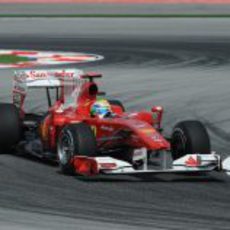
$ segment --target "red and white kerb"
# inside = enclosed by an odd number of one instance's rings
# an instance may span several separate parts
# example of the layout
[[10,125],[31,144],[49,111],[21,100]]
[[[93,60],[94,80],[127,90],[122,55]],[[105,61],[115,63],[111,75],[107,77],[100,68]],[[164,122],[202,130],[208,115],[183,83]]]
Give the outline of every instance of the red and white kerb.
[[90,54],[74,52],[53,52],[49,51],[19,50],[0,50],[0,56],[3,55],[10,55],[27,58],[29,60],[11,64],[1,63],[0,61],[0,68],[29,68],[38,66],[55,65],[71,64],[84,63],[98,61],[103,59],[103,56],[98,55],[94,54]]

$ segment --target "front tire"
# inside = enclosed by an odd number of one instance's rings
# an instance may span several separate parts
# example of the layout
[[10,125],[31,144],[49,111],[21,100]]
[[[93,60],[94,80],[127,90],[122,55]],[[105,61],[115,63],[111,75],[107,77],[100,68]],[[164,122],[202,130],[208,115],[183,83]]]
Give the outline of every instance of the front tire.
[[184,121],[179,123],[174,127],[171,140],[171,146],[172,156],[174,160],[184,156],[184,155],[189,154],[197,153],[202,154],[206,154],[210,153],[211,149],[210,143],[210,139],[206,129],[202,123],[198,121]]
[[74,173],[74,169],[71,160],[74,156],[78,155],[89,156],[89,157],[96,156],[96,139],[91,127],[84,123],[79,123],[77,124],[72,124],[65,126],[61,132],[60,133],[58,140],[58,154],[59,162],[61,169],[61,171],[65,174],[72,174]]

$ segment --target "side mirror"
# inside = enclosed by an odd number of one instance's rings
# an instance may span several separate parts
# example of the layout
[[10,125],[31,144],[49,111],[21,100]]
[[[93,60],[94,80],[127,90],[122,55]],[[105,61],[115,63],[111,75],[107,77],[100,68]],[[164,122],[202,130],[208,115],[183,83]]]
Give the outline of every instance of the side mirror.
[[82,79],[89,79],[90,82],[93,82],[93,79],[96,78],[101,78],[102,76],[102,74],[94,72],[89,72],[81,76]]
[[161,126],[163,114],[164,110],[162,106],[153,106],[151,110],[153,114],[153,118],[155,125],[156,123],[156,128],[159,130],[161,130]]

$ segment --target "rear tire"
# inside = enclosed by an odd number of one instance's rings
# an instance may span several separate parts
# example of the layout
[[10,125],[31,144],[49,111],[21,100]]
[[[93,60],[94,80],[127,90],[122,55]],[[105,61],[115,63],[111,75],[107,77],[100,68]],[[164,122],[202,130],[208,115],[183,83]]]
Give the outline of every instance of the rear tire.
[[79,123],[77,124],[71,124],[64,127],[60,133],[58,140],[58,154],[59,162],[61,169],[61,171],[65,174],[72,174],[74,173],[74,169],[71,160],[74,156],[78,155],[89,156],[89,157],[96,156],[96,139],[91,127],[84,123]]
[[206,154],[210,153],[211,149],[210,143],[210,139],[206,129],[202,123],[198,121],[184,121],[179,123],[174,127],[171,140],[171,146],[172,156],[174,160],[184,156],[184,155],[189,154],[197,153],[202,154]]
[[15,105],[6,103],[2,103],[1,105],[0,103],[0,149],[3,150],[9,150],[16,145],[20,141],[21,135],[21,123],[18,109]]

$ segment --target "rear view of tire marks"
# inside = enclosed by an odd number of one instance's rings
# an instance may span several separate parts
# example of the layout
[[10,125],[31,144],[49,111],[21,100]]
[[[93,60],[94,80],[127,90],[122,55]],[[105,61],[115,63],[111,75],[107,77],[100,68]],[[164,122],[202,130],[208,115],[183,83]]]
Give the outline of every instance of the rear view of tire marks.
[[[8,38],[0,38],[1,44],[4,44],[4,48],[15,49],[25,49],[25,44],[27,49],[59,50],[72,51],[73,49],[80,52],[88,52],[101,54],[105,56],[107,60],[104,60],[103,64],[119,65],[133,65],[139,67],[159,67],[168,68],[176,67],[180,68],[187,67],[216,67],[229,64],[230,62],[230,56],[229,52],[230,44],[225,38],[224,41],[207,41],[208,38],[200,38],[199,42],[195,41],[188,41],[185,39],[181,39],[174,41],[166,40],[168,41],[152,40],[139,39],[130,41],[126,39],[120,40],[114,39],[104,40],[95,38],[92,46],[90,38],[84,39],[78,38],[77,40],[73,38],[68,38],[65,44],[63,46],[63,40],[58,38],[50,39],[45,39],[41,37],[31,38],[23,38],[16,42],[10,37]],[[43,45],[49,42],[50,46]]]
[[[8,155],[1,155],[0,168],[1,177],[0,204],[1,208],[14,209],[13,216],[17,219],[16,209],[35,213],[34,216],[43,213],[53,220],[55,215],[59,218],[69,217],[77,225],[77,220],[84,223],[90,220],[108,227],[107,223],[112,223],[114,229],[128,228],[141,229],[155,228],[170,229],[229,229],[229,202],[230,180],[224,176],[214,175],[201,177],[152,177],[145,180],[141,178],[122,177],[116,178],[112,177],[88,180],[60,175],[58,168],[25,158]],[[71,50],[102,54],[106,57],[105,61],[88,66],[80,65],[84,69],[101,71],[105,76],[102,82],[102,90],[106,90],[109,95],[118,97],[125,102],[127,109],[133,109],[148,108],[152,105],[162,104],[166,110],[164,121],[166,132],[170,133],[172,126],[179,120],[199,118],[208,125],[211,134],[215,132],[215,127],[221,130],[217,138],[212,134],[213,147],[226,153],[230,150],[227,142],[230,131],[230,111],[228,107],[230,82],[229,78],[230,46],[228,42],[213,41],[197,38],[195,42],[182,38],[175,41],[168,40],[163,42],[159,39],[146,39],[142,41],[134,38],[130,41],[111,39],[104,38],[103,42],[93,38],[82,39],[55,39],[51,41],[43,38],[23,39],[16,44],[13,38],[5,40],[1,38],[0,43],[2,48],[24,48],[27,43],[29,49]],[[62,229],[51,221],[46,229]],[[11,73],[6,71],[0,81],[10,81],[6,76]],[[74,229],[74,225],[68,225],[67,219],[65,229]],[[95,227],[92,222],[91,230]],[[5,96],[6,91],[0,93]],[[39,222],[35,218],[34,222]]]

